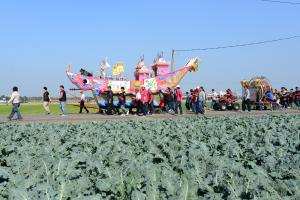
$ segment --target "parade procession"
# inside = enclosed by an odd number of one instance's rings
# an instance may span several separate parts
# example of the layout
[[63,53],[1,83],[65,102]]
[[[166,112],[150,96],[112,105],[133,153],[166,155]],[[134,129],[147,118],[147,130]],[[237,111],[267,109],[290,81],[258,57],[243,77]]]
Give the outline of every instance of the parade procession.
[[217,1],[209,0],[161,1],[157,0],[145,1],[53,0],[49,1],[24,0],[20,1],[9,0],[0,2],[0,25],[1,29],[0,46],[0,200],[300,200],[300,44],[300,0],[271,0]]

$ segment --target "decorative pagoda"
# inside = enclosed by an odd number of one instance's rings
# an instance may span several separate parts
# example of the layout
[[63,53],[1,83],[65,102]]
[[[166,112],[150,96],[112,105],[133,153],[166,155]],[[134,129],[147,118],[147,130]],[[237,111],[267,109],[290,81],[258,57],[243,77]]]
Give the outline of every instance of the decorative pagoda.
[[148,69],[145,64],[144,59],[144,55],[140,60],[135,68],[136,69],[134,73],[135,79],[135,80],[139,80],[140,81],[146,79],[151,78],[151,72],[152,74],[151,70]]
[[163,56],[163,52],[161,52],[161,53],[157,55],[157,57],[154,61],[152,66],[151,66],[154,73],[154,76],[160,76],[158,75],[168,74],[169,72],[169,70],[170,62],[165,60]]

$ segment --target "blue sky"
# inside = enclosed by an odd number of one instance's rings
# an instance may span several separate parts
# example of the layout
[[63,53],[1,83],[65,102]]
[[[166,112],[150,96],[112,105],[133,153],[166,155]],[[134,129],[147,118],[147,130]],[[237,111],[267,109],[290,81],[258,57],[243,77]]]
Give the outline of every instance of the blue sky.
[[[67,64],[71,64],[73,72],[84,66],[91,71],[95,71],[101,59],[107,56],[109,61],[112,65],[119,61],[125,62],[127,76],[132,78],[133,69],[140,56],[144,54],[146,63],[150,65],[158,52],[164,51],[167,59],[171,59],[171,49],[182,49],[211,47],[268,40],[296,35],[300,35],[300,5],[289,5],[265,2],[258,0],[211,0],[161,1],[157,0],[145,1],[99,1],[93,0],[80,1],[74,0],[54,1],[23,1],[12,0],[0,2],[0,61],[1,75],[0,94],[9,94],[13,85],[19,86],[22,95],[37,96],[41,94],[44,84],[48,87],[53,96],[57,96],[59,84],[63,84],[68,88],[73,87],[66,78],[65,73]],[[266,75],[275,87],[285,86],[289,88],[300,84],[299,78],[300,70],[299,54],[300,50],[300,37],[298,39],[269,44],[247,47],[208,51],[186,52],[177,52],[175,58],[175,69],[181,68],[190,57],[199,56],[203,61],[198,72],[188,74],[183,80],[181,84],[185,90],[202,84],[208,91],[212,88],[219,90],[230,88],[240,91],[240,79],[248,79],[256,75]]]

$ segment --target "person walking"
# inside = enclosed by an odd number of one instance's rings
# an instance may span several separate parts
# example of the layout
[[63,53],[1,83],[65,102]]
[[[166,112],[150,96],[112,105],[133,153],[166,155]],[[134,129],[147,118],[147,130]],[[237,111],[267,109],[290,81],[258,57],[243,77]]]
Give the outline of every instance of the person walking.
[[149,94],[148,99],[148,107],[149,113],[151,116],[154,112],[154,97],[150,89],[148,91],[148,96]]
[[141,112],[142,114],[142,106],[141,97],[141,93],[139,88],[136,88],[135,92],[136,90],[135,102],[136,100],[136,108],[137,106],[136,111],[136,115],[140,115]]
[[187,111],[191,110],[190,109],[190,97],[189,92],[186,92],[185,106]]
[[244,111],[246,110],[246,106],[249,113],[251,110],[250,97],[250,93],[249,86],[247,85],[245,85],[242,91],[242,110]]
[[143,107],[143,116],[146,116],[148,111],[148,102],[149,98],[147,97],[149,97],[148,90],[147,91],[144,85],[141,87],[141,100]]
[[172,114],[174,111],[174,105],[173,107],[174,97],[170,87],[169,86],[164,94],[165,103],[166,111],[167,112]]
[[288,106],[291,108],[293,108],[294,100],[294,90],[292,89],[290,89],[290,92],[288,94]]
[[198,109],[199,105],[198,107],[199,92],[197,88],[195,88],[191,94],[192,94],[192,98],[191,103],[192,101],[192,105],[191,108],[192,106],[192,111],[196,114],[198,114]]
[[80,101],[79,100],[80,105],[80,109],[79,113],[81,114],[83,109],[83,107],[88,114],[89,112],[89,111],[85,105],[86,98],[83,90],[80,91],[81,94]]
[[294,97],[294,102],[297,107],[300,107],[300,91],[299,87],[297,87],[295,88]]
[[119,100],[120,108],[122,112],[121,116],[124,116],[129,114],[129,110],[125,108],[126,98],[125,88],[123,87],[121,87],[121,91],[119,95]]
[[175,114],[178,114],[178,108],[181,115],[182,113],[183,115],[182,104],[181,106],[182,96],[182,91],[179,84],[178,86],[177,84],[175,92]]
[[198,113],[203,114],[205,114],[205,101],[206,97],[205,92],[203,88],[204,87],[199,87],[201,88],[198,88],[199,93],[198,100]]
[[67,116],[66,103],[67,98],[66,97],[66,93],[64,89],[64,86],[62,85],[60,85],[59,101],[59,105],[62,112],[62,115],[60,116]]
[[203,101],[203,106],[202,104],[203,108],[203,114],[205,114],[206,110],[206,103],[207,97],[206,92],[203,86],[201,86],[201,93]]
[[281,91],[280,103],[282,107],[282,111],[285,111],[288,107],[288,102],[289,96],[286,88],[284,86],[283,88],[282,86]]
[[18,87],[14,86],[12,90],[12,93],[10,98],[7,104],[12,103],[12,109],[11,113],[8,117],[9,120],[12,120],[15,114],[17,115],[17,120],[21,120],[23,119],[20,113],[19,109],[21,101],[20,99],[20,95],[18,91]]
[[107,88],[108,90],[106,92],[107,108],[107,113],[108,115],[112,115],[114,114],[113,111],[115,111],[113,103],[113,93],[111,87],[112,86],[108,86]]
[[194,91],[195,93],[196,87],[193,91],[193,89],[190,89],[190,100],[189,104],[190,108],[190,111],[195,112],[194,108],[195,108],[193,100],[194,96]]
[[212,94],[211,99],[212,97],[211,104],[211,110],[214,110],[214,105],[216,104],[218,96],[217,92],[214,90],[216,89],[212,89],[212,91],[211,96]]
[[48,113],[48,116],[51,112],[49,107],[50,101],[51,103],[50,95],[47,89],[47,87],[43,87],[44,92],[43,95],[43,106],[46,112],[47,115]]

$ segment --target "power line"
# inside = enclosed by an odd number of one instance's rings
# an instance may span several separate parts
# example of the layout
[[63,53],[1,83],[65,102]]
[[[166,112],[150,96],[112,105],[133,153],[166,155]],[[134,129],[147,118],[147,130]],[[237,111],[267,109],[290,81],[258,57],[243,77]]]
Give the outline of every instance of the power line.
[[189,51],[201,51],[214,50],[230,48],[242,47],[256,45],[264,44],[268,43],[272,43],[281,41],[294,39],[299,38],[300,38],[300,36],[292,36],[290,37],[282,38],[270,40],[263,41],[257,42],[248,43],[240,44],[231,45],[223,46],[212,47],[204,48],[186,49],[175,49],[174,51],[178,52]]
[[261,1],[273,3],[289,4],[292,5],[300,5],[300,2],[296,2],[286,1],[272,0],[261,0]]

